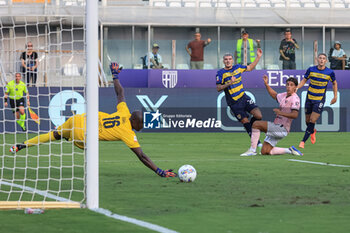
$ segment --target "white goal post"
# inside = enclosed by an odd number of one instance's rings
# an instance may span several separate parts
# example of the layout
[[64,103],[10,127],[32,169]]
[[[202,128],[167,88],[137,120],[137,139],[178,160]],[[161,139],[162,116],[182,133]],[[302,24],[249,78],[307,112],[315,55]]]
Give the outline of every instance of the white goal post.
[[[12,11],[7,15],[0,16],[0,188],[0,209],[45,208],[77,208],[86,207],[92,209],[99,208],[99,168],[98,123],[98,88],[99,84],[98,35],[98,1],[87,1],[84,5],[71,9],[72,14],[49,14],[37,15],[26,14],[16,15],[16,11]],[[14,154],[8,152],[12,146],[56,130],[61,125],[73,115],[86,113],[85,149],[81,150],[74,145],[74,140],[50,140],[45,143],[25,148]],[[38,115],[40,122],[32,118],[27,104],[25,104],[25,131],[19,126],[20,119],[16,119],[16,109],[12,109],[9,104],[5,107],[5,99],[6,85],[15,78],[16,73],[22,73],[22,80],[28,87],[31,110]],[[33,51],[38,55],[34,58],[30,56],[29,44],[33,44]],[[34,64],[39,64],[34,71],[28,71]],[[35,83],[33,77],[34,72],[37,78]],[[76,127],[74,121],[72,133]],[[26,67],[23,67],[23,60]]]
[[86,168],[87,174],[86,178],[87,190],[87,207],[91,209],[95,209],[99,207],[99,194],[98,190],[99,184],[99,150],[98,137],[99,133],[98,128],[98,107],[99,101],[98,94],[98,85],[96,78],[98,75],[98,1],[88,1],[86,8],[86,32],[87,66],[87,104],[87,142],[86,140],[87,147],[87,164]]

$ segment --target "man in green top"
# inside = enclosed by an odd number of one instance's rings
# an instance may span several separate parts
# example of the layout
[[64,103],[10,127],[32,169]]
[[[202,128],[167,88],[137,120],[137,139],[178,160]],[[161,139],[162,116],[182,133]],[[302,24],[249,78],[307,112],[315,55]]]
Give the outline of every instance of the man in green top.
[[8,105],[8,97],[10,100],[10,104],[13,109],[13,113],[17,112],[16,113],[15,117],[16,115],[17,122],[21,127],[24,132],[26,130],[25,123],[25,118],[26,116],[24,106],[24,93],[26,93],[27,103],[28,106],[30,106],[29,95],[29,93],[26,86],[24,82],[21,81],[22,77],[20,73],[16,73],[15,76],[15,80],[10,81],[6,86],[5,91],[5,102],[4,106],[7,107]]
[[254,41],[253,39],[249,38],[249,34],[248,31],[244,30],[241,32],[242,38],[237,41],[237,44],[235,54],[235,58],[236,64],[247,65],[245,66],[249,65],[254,62],[255,58],[255,48],[260,48],[260,40],[258,40],[258,39]]

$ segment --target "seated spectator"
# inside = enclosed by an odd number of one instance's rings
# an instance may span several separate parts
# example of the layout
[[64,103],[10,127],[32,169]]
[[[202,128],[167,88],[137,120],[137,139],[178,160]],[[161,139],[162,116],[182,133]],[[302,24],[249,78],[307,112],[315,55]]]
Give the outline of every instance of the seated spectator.
[[145,58],[146,65],[148,68],[148,62],[150,61],[150,68],[155,69],[161,69],[163,68],[162,63],[162,58],[160,54],[158,53],[159,49],[159,45],[155,43],[154,43],[152,47],[152,51],[149,55],[149,60],[147,56]]
[[334,46],[334,48],[331,48],[329,54],[329,58],[331,65],[331,69],[336,70],[344,70],[345,68],[345,62],[347,57],[344,51],[341,47],[341,43],[339,41],[335,41]]

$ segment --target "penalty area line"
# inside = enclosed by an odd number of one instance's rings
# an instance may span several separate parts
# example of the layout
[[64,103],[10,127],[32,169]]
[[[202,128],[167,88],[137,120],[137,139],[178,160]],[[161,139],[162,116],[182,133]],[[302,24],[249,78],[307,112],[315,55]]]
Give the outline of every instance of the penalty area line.
[[[111,212],[111,211],[102,208],[98,208],[96,209],[88,209],[90,210],[97,213],[102,214],[108,217],[118,220],[126,222],[146,228],[157,232],[164,233],[179,233],[177,232],[158,225],[139,220],[125,216],[119,215]],[[51,199],[63,202],[73,202],[71,200],[57,196],[46,191],[39,190],[29,187],[13,183],[0,180],[0,185],[4,185],[13,187],[21,189],[25,191],[34,193],[44,197],[47,197]]]
[[339,167],[350,167],[350,165],[345,165],[333,164],[321,162],[316,162],[303,160],[291,159],[287,159],[288,161],[297,162],[306,163],[320,165],[328,166]]

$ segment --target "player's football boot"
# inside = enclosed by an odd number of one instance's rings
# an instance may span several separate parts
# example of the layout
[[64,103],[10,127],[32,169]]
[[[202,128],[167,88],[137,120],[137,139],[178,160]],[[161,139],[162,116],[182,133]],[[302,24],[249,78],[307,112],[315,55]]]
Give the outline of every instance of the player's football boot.
[[239,156],[254,156],[258,154],[254,151],[250,149],[244,153],[243,153]]
[[14,154],[19,151],[17,146],[12,146],[9,151]]
[[300,151],[296,148],[293,146],[292,145],[289,149],[292,153],[293,155],[302,156],[304,155],[300,152],[302,151]]
[[316,129],[314,129],[314,131],[310,136],[310,140],[312,144],[315,144],[316,142]]
[[299,148],[303,148],[304,149],[305,142],[301,141],[299,145]]
[[26,145],[22,144],[19,144],[12,146],[9,151],[14,154],[22,149],[26,147]]
[[257,146],[257,147],[259,151],[259,155],[261,155],[261,151],[263,144],[261,143],[260,142]]

